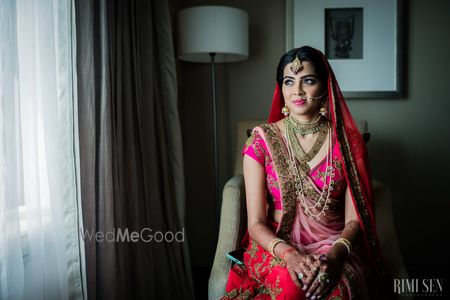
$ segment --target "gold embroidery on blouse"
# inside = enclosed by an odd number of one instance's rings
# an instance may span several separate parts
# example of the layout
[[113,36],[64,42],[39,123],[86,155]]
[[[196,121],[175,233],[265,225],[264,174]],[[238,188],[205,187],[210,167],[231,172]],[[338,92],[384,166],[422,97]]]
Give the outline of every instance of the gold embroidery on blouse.
[[[345,182],[344,184],[345,179],[344,175],[342,172],[342,165],[338,159],[334,160],[333,158],[333,165],[338,171],[341,175],[337,181],[335,178],[332,184],[330,185],[333,189],[335,191],[331,193],[337,195],[338,193],[338,195],[343,191],[345,187]],[[323,178],[325,178],[325,174],[327,173],[318,169],[317,167],[316,174],[311,177],[314,181],[319,181],[323,183]]]
[[274,189],[280,190],[279,189],[278,181],[272,176],[270,175],[267,175],[267,186],[269,190]]
[[250,136],[250,137],[247,138],[245,145],[248,147],[250,147],[253,143],[254,138],[254,134],[253,132]]
[[[318,170],[320,167],[321,166],[316,166],[318,167],[314,169],[317,169],[316,173],[317,174],[312,177],[315,180],[319,179],[322,181],[323,176],[324,178],[325,172]],[[341,162],[337,159],[333,159],[333,166],[341,172],[338,173],[341,173],[343,175],[341,171],[342,171],[342,166]],[[343,177],[342,175],[341,178]],[[321,162],[320,164],[322,164]]]
[[251,135],[247,140],[245,144],[247,148],[249,147],[253,147],[254,152],[258,160],[260,161],[264,159],[267,159],[267,155],[264,150],[263,146],[261,145],[262,139],[260,135],[257,132],[253,131]]

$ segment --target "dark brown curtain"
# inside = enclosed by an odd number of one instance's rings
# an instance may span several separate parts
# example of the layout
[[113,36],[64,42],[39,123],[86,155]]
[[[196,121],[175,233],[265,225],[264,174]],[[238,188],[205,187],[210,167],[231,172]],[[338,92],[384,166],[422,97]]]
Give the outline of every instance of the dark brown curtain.
[[[157,232],[182,232],[184,228],[184,186],[181,135],[177,106],[177,84],[169,9],[167,1],[76,0],[77,56],[80,155],[81,159],[81,185],[84,226],[87,231],[108,233],[120,230],[137,231],[147,228],[146,237]],[[85,239],[88,292],[89,299],[190,299],[194,298],[188,251],[187,237],[184,231],[184,241],[118,242],[101,242]]]

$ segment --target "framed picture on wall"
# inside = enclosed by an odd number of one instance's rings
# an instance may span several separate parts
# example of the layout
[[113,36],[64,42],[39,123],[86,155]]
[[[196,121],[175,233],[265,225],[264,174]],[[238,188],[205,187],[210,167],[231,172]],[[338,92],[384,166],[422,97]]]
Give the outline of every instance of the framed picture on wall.
[[346,98],[398,98],[404,96],[404,61],[405,57],[403,41],[404,35],[403,0],[322,0],[318,1],[296,0],[286,0],[286,49],[308,45],[320,49],[327,57],[334,70],[337,79]]

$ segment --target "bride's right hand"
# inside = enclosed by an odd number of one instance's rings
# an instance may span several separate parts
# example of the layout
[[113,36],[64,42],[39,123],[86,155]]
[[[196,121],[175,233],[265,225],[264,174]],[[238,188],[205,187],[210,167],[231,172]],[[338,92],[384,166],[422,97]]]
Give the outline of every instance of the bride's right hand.
[[302,287],[303,291],[307,289],[315,278],[319,269],[320,263],[319,259],[319,255],[309,255],[301,253],[295,250],[290,252],[286,253],[285,260],[288,270],[292,280],[299,288]]

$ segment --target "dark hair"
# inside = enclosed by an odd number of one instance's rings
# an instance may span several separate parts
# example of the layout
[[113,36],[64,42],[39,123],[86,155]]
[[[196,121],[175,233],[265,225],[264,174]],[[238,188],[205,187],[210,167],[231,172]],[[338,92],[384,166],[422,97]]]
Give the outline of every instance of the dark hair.
[[289,51],[282,56],[278,64],[276,78],[277,83],[281,88],[284,75],[284,69],[286,65],[294,61],[297,56],[300,61],[308,61],[312,63],[319,78],[325,85],[328,77],[328,72],[325,63],[322,58],[321,54],[313,48],[308,46],[304,46],[299,48],[295,48]]

